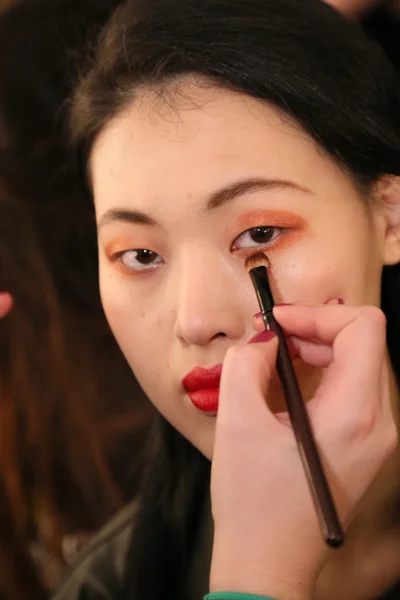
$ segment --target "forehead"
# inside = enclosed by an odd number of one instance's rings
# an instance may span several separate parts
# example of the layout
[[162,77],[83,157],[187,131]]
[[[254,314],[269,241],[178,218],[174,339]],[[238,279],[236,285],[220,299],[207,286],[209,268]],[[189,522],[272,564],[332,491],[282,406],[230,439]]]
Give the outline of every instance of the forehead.
[[190,81],[177,84],[159,93],[151,89],[140,92],[130,104],[116,117],[110,121],[99,135],[93,148],[91,162],[92,167],[96,156],[104,153],[105,147],[110,157],[121,159],[124,150],[129,147],[132,152],[135,147],[157,149],[164,144],[188,144],[197,140],[218,143],[216,151],[237,140],[237,134],[248,133],[241,141],[244,145],[247,139],[252,137],[260,126],[292,135],[300,133],[300,128],[288,117],[266,103],[248,96],[207,84]]
[[140,95],[119,115],[108,124],[98,137],[91,155],[91,171],[96,208],[102,210],[114,202],[135,204],[138,209],[145,208],[140,203],[153,204],[163,198],[175,204],[182,196],[187,200],[206,196],[216,187],[221,187],[233,180],[243,177],[264,177],[288,179],[307,187],[319,177],[323,179],[326,175],[326,169],[332,169],[332,161],[325,156],[312,139],[291,119],[264,102],[234,92],[192,82],[188,82],[162,95],[150,90]]

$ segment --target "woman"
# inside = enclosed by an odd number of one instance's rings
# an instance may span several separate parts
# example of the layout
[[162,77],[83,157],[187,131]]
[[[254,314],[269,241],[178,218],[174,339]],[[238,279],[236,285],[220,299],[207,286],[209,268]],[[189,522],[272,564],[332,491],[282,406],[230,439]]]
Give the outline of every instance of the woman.
[[[159,431],[129,544],[128,519],[107,531],[105,543],[87,555],[71,574],[55,598],[112,599],[197,598],[211,590],[211,598],[243,598],[250,594],[282,600],[387,598],[400,578],[399,486],[397,438],[399,389],[400,197],[400,91],[397,75],[359,30],[318,0],[242,0],[131,1],[115,13],[74,98],[71,127],[94,203],[98,232],[100,285],[103,307],[114,334],[141,386],[160,413]],[[268,255],[276,300],[294,305],[277,307],[274,314],[293,340],[298,375],[341,518],[347,529],[347,542],[342,550],[328,551],[324,546],[293,438],[284,414],[285,406],[274,369],[278,343],[259,324],[256,300],[244,264],[246,257],[260,250]],[[218,410],[208,413],[198,399],[211,386],[218,395]],[[212,540],[207,539],[209,477],[207,460],[211,460]],[[109,565],[118,558],[119,571]],[[215,374],[223,363],[221,381]]]

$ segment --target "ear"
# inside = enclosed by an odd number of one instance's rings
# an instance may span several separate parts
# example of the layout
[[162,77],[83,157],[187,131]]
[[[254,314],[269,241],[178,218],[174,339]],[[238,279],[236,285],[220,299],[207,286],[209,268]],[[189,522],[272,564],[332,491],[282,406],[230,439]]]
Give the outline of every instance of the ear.
[[383,210],[383,214],[385,218],[386,226],[383,261],[385,265],[393,265],[400,262],[400,177],[387,175],[381,178],[376,185],[374,192],[374,196]]

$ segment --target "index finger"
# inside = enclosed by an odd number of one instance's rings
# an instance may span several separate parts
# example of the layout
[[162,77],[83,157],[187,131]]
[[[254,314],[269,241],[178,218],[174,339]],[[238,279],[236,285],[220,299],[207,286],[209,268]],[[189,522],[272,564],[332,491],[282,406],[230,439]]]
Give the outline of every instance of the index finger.
[[273,310],[274,316],[284,329],[287,334],[310,340],[316,340],[325,344],[332,344],[342,330],[361,317],[366,318],[373,321],[376,326],[384,329],[386,325],[386,320],[383,313],[379,308],[371,306],[357,307],[351,307],[343,305],[328,305],[293,305],[275,306]]
[[[353,370],[349,369],[357,356],[358,371],[370,382],[381,380],[382,368],[386,346],[386,320],[382,311],[376,307],[369,306],[359,307],[349,307],[338,305],[320,305],[316,306],[283,306],[274,308],[275,317],[286,331],[292,335],[332,345],[333,351],[333,370],[348,374],[350,379],[354,384],[355,378]],[[342,377],[344,383],[347,378]]]

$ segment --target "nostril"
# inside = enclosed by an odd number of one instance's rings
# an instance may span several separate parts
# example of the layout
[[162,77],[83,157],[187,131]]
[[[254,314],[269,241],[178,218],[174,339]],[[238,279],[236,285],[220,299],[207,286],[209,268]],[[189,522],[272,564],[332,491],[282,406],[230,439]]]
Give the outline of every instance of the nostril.
[[220,332],[218,333],[213,336],[215,338],[213,339],[221,337],[226,337],[226,334],[222,332]]

